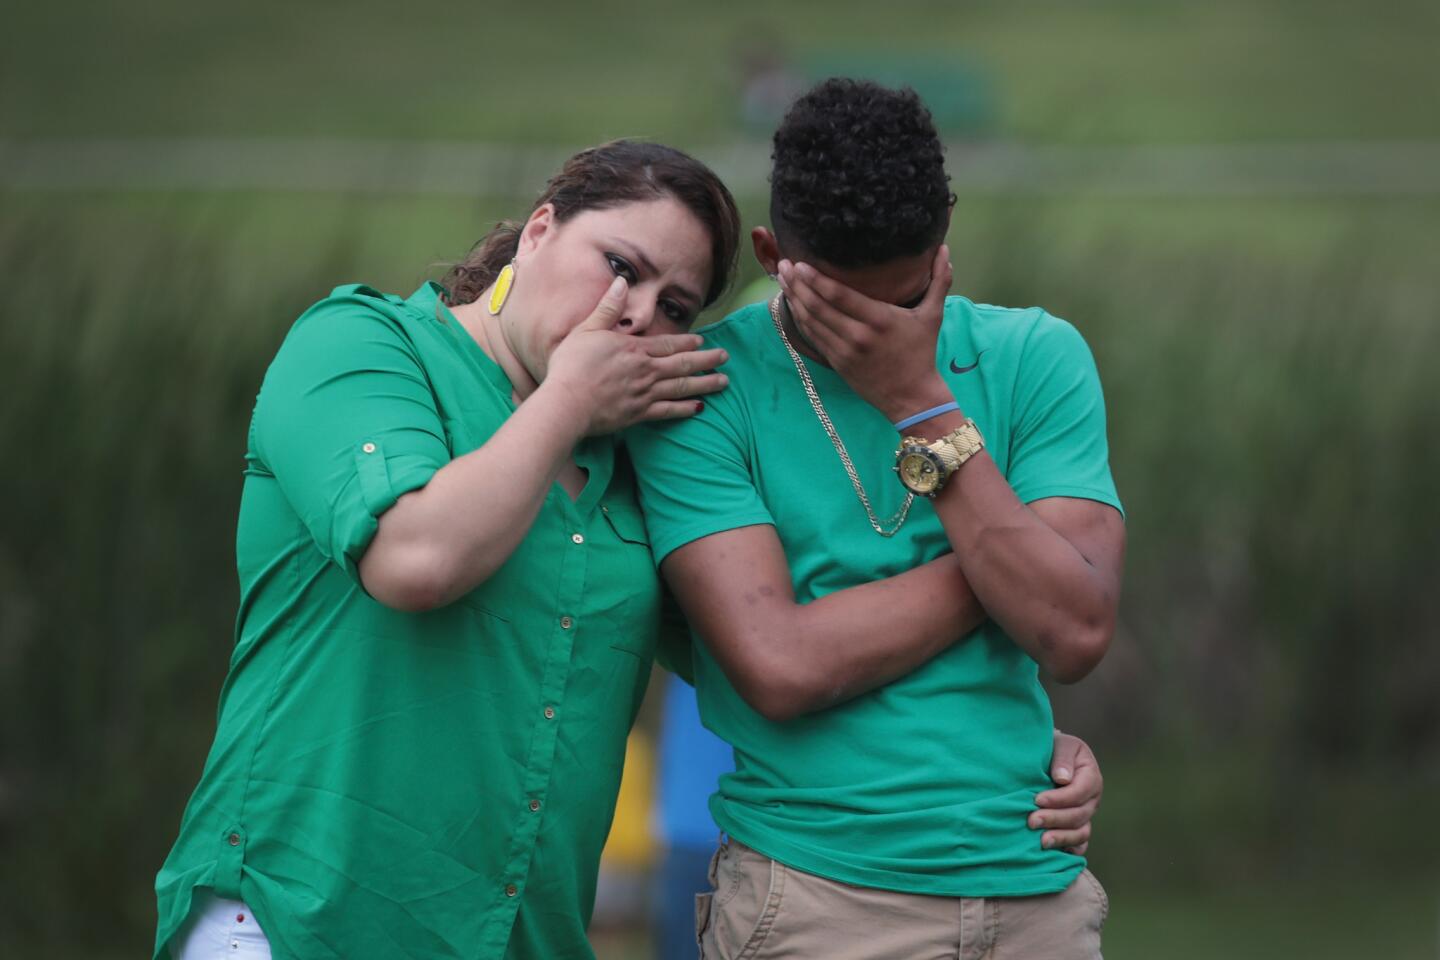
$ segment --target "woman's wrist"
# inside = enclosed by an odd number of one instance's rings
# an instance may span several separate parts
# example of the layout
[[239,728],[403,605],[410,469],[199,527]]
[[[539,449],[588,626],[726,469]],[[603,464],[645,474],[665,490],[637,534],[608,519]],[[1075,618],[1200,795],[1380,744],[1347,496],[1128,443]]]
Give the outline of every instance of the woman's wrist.
[[567,453],[591,432],[591,416],[593,405],[580,396],[578,391],[553,378],[548,378],[518,407],[517,416],[526,412],[537,421],[526,425],[530,431],[542,430],[557,437],[563,444],[563,449]]

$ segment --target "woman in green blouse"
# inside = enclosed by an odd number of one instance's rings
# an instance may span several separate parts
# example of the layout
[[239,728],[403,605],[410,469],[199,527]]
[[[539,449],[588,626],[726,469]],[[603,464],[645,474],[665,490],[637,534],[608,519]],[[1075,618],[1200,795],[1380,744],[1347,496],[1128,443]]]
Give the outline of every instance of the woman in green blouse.
[[[732,196],[704,165],[666,146],[620,141],[579,153],[551,180],[526,222],[501,224],[444,280],[402,298],[357,285],[339,287],[298,319],[263,379],[251,426],[236,546],[242,598],[214,745],[157,884],[159,915],[155,957],[436,958],[591,958],[585,930],[622,769],[625,740],[648,678],[660,622],[660,592],[628,465],[613,436],[636,421],[692,416],[724,382],[724,354],[686,332],[695,315],[718,298],[733,272],[740,227]],[[1099,778],[1074,813],[1089,821]]]
[[234,653],[222,695],[215,743],[158,883],[157,956],[193,952],[192,905],[245,917],[218,937],[243,945],[258,923],[276,957],[562,957],[588,954],[584,928],[620,778],[626,736],[648,678],[659,621],[659,588],[628,469],[616,455],[615,431],[640,420],[691,415],[726,380],[710,371],[726,359],[685,330],[724,289],[733,268],[740,228],[732,197],[712,172],[685,154],[657,145],[621,141],[581,152],[552,180],[525,224],[501,225],[440,285],[426,284],[406,300],[357,285],[339,288],[300,317],[264,377],[250,431],[237,540],[241,595]]

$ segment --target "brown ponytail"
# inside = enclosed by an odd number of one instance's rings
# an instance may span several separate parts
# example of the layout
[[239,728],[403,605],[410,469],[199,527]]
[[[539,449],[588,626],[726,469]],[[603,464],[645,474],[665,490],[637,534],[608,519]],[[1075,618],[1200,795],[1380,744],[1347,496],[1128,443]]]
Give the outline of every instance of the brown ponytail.
[[[662,145],[621,139],[582,151],[569,159],[550,181],[532,206],[532,211],[548,203],[554,205],[556,222],[563,222],[586,210],[613,208],[627,203],[672,197],[690,210],[706,228],[712,239],[712,281],[703,305],[710,306],[728,286],[734,271],[740,236],[739,216],[731,193],[708,167],[681,151]],[[442,281],[448,306],[474,302],[493,282],[501,269],[515,256],[523,223],[505,219],[480,240],[462,261],[452,266]]]

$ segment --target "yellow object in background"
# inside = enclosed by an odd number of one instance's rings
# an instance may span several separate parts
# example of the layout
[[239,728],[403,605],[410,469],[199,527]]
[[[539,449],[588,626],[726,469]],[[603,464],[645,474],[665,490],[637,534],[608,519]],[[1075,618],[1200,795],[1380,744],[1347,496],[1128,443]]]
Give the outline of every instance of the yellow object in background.
[[628,739],[625,761],[614,820],[602,856],[602,866],[622,870],[646,870],[655,861],[658,850],[651,829],[652,806],[655,793],[655,750],[652,737],[644,731],[633,729]]

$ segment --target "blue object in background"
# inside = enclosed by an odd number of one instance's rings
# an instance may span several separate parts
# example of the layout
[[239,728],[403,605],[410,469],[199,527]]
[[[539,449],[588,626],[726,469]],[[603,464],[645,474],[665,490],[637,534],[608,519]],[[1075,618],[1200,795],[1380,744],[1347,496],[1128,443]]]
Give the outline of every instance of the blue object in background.
[[701,725],[694,689],[674,675],[667,676],[658,751],[656,830],[666,852],[656,876],[655,919],[656,955],[667,960],[696,960],[699,954],[695,942],[694,895],[708,891],[707,868],[720,834],[708,811],[708,798],[716,789],[720,776],[734,770],[732,748]]

